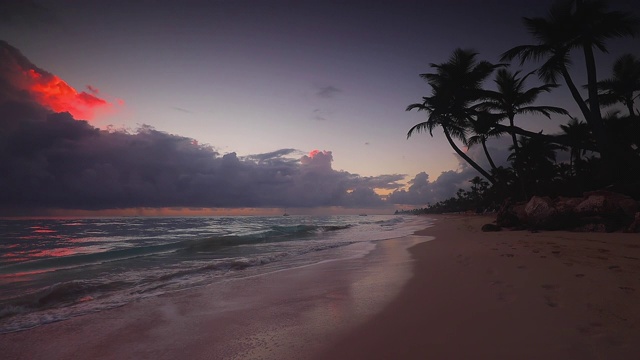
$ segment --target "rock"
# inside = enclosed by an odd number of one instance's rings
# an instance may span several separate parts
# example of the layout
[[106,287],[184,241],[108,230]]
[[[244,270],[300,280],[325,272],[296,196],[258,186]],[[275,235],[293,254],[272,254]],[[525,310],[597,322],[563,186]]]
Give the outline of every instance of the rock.
[[554,218],[557,214],[557,210],[553,207],[551,199],[547,197],[543,197],[533,196],[526,205],[524,210],[525,210],[528,225],[537,229],[539,228],[544,229],[552,229],[556,227],[556,219]]
[[[553,199],[546,197],[533,196],[527,203],[513,203],[510,198],[504,202],[497,214],[496,225],[499,228],[503,227],[519,229],[527,228],[531,230],[557,230],[561,229],[574,231],[605,232],[621,231],[634,232],[640,232],[640,203],[629,196],[604,190],[584,193],[584,197],[560,197]],[[492,231],[490,226],[482,231]]]
[[503,203],[498,211],[496,221],[497,226],[501,227],[505,227],[509,228],[518,226],[522,224],[519,220],[517,215],[511,210],[512,203],[511,198],[507,198]]
[[622,199],[618,202],[618,206],[622,211],[628,218],[634,218],[637,214],[639,209],[638,204],[639,203],[630,198],[624,198],[626,199]]
[[605,196],[601,195],[593,195],[589,196],[579,204],[575,208],[575,212],[580,215],[583,216],[593,215],[597,214],[602,213],[605,207]]
[[501,231],[501,227],[495,224],[487,223],[489,224],[486,224],[481,227],[481,231],[486,232],[494,232]]
[[625,232],[636,233],[640,232],[640,212],[637,212],[634,217],[634,219],[631,223],[625,230]]

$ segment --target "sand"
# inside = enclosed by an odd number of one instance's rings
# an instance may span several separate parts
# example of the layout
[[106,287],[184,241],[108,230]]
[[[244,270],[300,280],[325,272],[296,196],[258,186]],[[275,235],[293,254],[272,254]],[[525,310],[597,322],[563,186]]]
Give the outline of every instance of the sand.
[[324,359],[640,359],[640,235],[616,233],[607,234],[591,233],[504,231],[493,233],[479,232],[480,227],[494,219],[475,216],[439,216],[435,227],[427,229],[421,233],[435,236],[436,240],[415,246],[411,252],[416,259],[414,276],[398,297],[375,318],[351,333],[317,358]]
[[478,229],[493,218],[478,216],[437,216],[436,225],[410,237],[380,242],[375,250],[366,257],[332,262],[235,281],[229,281],[201,288],[143,300],[123,307],[51,324],[20,332],[0,335],[0,352],[3,359],[335,359],[638,359],[640,351],[640,236],[636,234],[595,234],[589,233],[504,231],[495,233],[482,233]]

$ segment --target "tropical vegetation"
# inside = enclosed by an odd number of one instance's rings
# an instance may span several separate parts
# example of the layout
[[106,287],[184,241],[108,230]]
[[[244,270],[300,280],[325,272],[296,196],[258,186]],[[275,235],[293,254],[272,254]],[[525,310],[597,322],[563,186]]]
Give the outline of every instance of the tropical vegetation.
[[[409,105],[406,109],[426,112],[426,120],[408,129],[407,138],[426,130],[433,138],[435,129],[439,127],[453,150],[481,175],[471,180],[471,190],[460,190],[456,197],[428,206],[431,212],[479,210],[495,207],[506,197],[523,200],[533,195],[566,196],[578,195],[585,191],[606,188],[640,199],[640,113],[635,106],[640,94],[640,60],[632,54],[621,54],[615,62],[610,77],[598,80],[595,52],[608,53],[607,40],[638,35],[640,20],[629,13],[610,10],[605,0],[560,0],[553,4],[546,17],[523,18],[525,26],[534,39],[535,43],[513,47],[502,54],[498,64],[479,59],[479,53],[469,49],[456,49],[445,63],[429,64],[432,71],[419,75],[430,85],[431,93],[420,102]],[[540,94],[567,90],[579,108],[580,114],[570,114],[566,109],[537,103]],[[528,130],[517,124],[522,115],[547,117],[559,122],[559,132],[554,134]],[[487,146],[489,139],[503,136],[510,138],[508,165],[497,166]],[[484,165],[464,150],[481,145],[488,164]],[[586,74],[571,73],[570,66],[575,62],[583,62]],[[534,71],[524,74],[521,69],[511,69],[532,62],[538,66]],[[581,87],[573,79],[586,78],[588,83]],[[536,74],[541,84],[529,87],[527,83],[535,79]],[[559,153],[565,153],[566,160],[559,161]]]

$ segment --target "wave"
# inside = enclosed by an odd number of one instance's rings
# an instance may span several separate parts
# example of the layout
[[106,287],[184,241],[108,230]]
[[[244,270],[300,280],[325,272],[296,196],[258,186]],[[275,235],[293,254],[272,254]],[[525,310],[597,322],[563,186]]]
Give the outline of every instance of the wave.
[[315,225],[299,224],[289,226],[275,225],[261,231],[246,235],[212,236],[165,243],[131,247],[92,253],[79,254],[18,262],[0,266],[0,278],[18,276],[22,274],[29,274],[47,272],[63,269],[67,269],[116,261],[176,252],[185,253],[214,253],[224,248],[246,245],[272,243],[308,239],[326,232],[340,231],[351,227],[354,225],[327,225],[321,226]]

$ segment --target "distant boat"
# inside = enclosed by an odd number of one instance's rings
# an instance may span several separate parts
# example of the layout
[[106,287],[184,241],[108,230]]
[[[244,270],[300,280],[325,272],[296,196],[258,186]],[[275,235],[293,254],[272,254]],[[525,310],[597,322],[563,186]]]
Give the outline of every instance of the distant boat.
[[359,214],[359,216],[367,216],[367,214]]
[[291,216],[289,214],[285,212],[282,216]]

